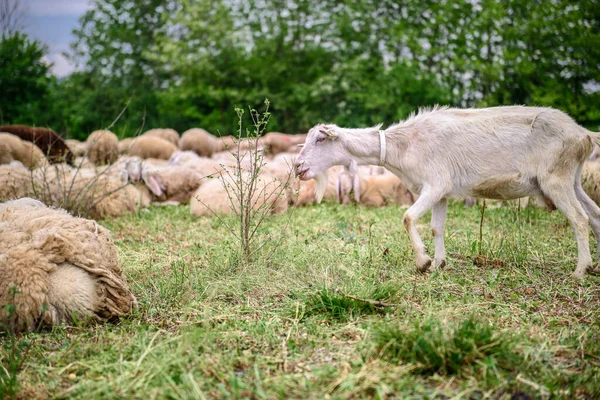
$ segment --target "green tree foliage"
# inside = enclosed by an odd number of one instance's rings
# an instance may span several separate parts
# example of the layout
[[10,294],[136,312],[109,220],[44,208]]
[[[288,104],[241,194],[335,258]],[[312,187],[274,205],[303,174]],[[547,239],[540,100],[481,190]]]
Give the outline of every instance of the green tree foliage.
[[45,107],[44,98],[48,95],[50,82],[49,67],[42,59],[48,49],[41,43],[31,39],[24,33],[16,32],[8,34],[3,34],[0,40],[0,86],[2,94],[0,98],[0,122],[5,123],[17,123],[33,120],[39,113],[40,109]]
[[266,97],[272,101],[270,129],[298,133],[321,121],[357,126],[395,122],[420,107],[438,103],[464,107],[515,104],[551,106],[564,110],[581,123],[595,130],[600,122],[600,0],[540,0],[525,2],[518,0],[407,0],[402,2],[371,0],[254,0],[235,2],[220,0],[95,0],[92,8],[83,15],[75,32],[74,57],[84,69],[63,80],[50,83],[53,110],[43,114],[50,125],[75,137],[84,137],[92,130],[108,126],[128,103],[128,107],[113,130],[120,135],[133,135],[139,128],[172,127],[180,131],[200,126],[214,133],[229,134],[235,130],[234,107],[260,106]]

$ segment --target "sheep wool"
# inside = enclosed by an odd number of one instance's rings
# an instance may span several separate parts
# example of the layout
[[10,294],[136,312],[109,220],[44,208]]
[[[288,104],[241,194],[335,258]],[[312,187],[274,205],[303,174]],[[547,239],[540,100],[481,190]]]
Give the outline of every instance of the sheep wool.
[[19,198],[32,195],[34,186],[37,181],[34,175],[24,167],[21,163],[14,162],[10,164],[0,165],[0,201],[14,200]]
[[197,128],[193,128],[184,132],[181,137],[179,145],[180,150],[190,150],[195,152],[202,157],[211,157],[214,152],[221,147],[218,143],[218,140],[212,135],[203,129]]
[[43,165],[46,159],[43,153],[36,145],[31,142],[21,140],[19,137],[9,133],[4,133],[0,132],[0,164],[8,164],[13,161],[19,161],[27,168],[32,169]]
[[67,145],[71,150],[75,157],[81,157],[85,156],[86,150],[86,143],[78,140],[72,139],[67,139],[65,141]]
[[[0,318],[1,326],[9,326],[17,331],[35,331],[39,328],[78,321],[110,319],[128,314],[136,304],[135,298],[126,286],[117,258],[117,251],[109,231],[93,221],[71,216],[65,210],[48,208],[36,200],[25,198],[0,204]],[[13,312],[9,312],[7,305],[14,305]]]
[[[199,217],[218,215],[232,215],[239,212],[235,205],[231,203],[230,196],[230,192],[235,204],[235,184],[234,179],[229,175],[224,175],[220,178],[212,179],[200,186],[190,200],[190,210],[192,215]],[[259,176],[255,183],[255,193],[251,201],[252,207],[256,210],[262,207],[269,207],[270,214],[276,214],[286,212],[288,207],[288,201],[286,193],[281,186],[280,182],[274,182],[272,177],[268,176]],[[242,173],[242,180],[246,185],[252,177],[247,173]]]
[[176,146],[180,145],[179,144],[179,135],[176,130],[171,129],[167,129],[155,128],[157,129],[152,129],[145,132],[142,136],[147,136],[158,137],[168,141]]
[[119,154],[118,151],[118,139],[115,134],[107,130],[98,130],[91,133],[87,139],[86,144],[87,158],[96,165],[111,164],[117,160]]
[[120,140],[118,144],[118,150],[120,155],[122,155],[127,154],[131,145],[136,138],[125,138],[121,140]]
[[50,129],[46,128],[39,128],[21,125],[5,125],[0,127],[0,132],[10,133],[20,138],[21,140],[33,143],[38,147],[51,163],[60,163],[65,162],[72,164],[74,156],[65,142],[57,133]]
[[176,145],[162,138],[153,136],[140,136],[131,142],[128,152],[129,155],[139,157],[143,159],[153,158],[157,159],[168,160],[177,149]]

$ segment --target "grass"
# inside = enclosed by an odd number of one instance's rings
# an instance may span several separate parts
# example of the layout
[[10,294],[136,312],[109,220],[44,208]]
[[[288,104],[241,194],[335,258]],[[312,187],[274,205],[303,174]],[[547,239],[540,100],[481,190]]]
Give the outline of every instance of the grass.
[[[112,231],[126,277],[139,302],[138,310],[117,322],[85,327],[63,327],[19,338],[31,343],[19,376],[20,398],[175,398],[459,398],[596,398],[600,397],[600,277],[587,276],[581,283],[572,278],[576,262],[576,245],[571,228],[561,214],[528,208],[520,211],[507,207],[486,209],[481,256],[479,252],[479,210],[454,203],[449,209],[446,234],[447,264],[445,270],[426,274],[416,274],[409,239],[401,224],[403,209],[393,207],[374,209],[326,204],[295,210],[282,245],[247,267],[235,259],[230,236],[217,219],[193,219],[187,207],[162,207],[102,223]],[[427,215],[419,228],[427,245],[434,248]],[[286,215],[269,220],[262,228],[266,232],[286,222]],[[6,349],[9,338],[0,335],[0,348]]]

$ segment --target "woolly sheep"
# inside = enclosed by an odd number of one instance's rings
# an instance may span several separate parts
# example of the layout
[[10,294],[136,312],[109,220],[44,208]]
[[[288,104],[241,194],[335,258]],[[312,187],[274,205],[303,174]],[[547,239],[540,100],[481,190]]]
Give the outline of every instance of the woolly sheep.
[[412,194],[399,178],[395,175],[391,174],[384,174],[360,178],[360,203],[370,207],[379,207],[391,204],[409,206],[414,203],[414,198]]
[[177,151],[177,147],[172,143],[159,137],[147,136],[140,136],[132,142],[129,148],[128,155],[135,156],[145,159],[152,158],[168,160],[173,153]]
[[263,143],[267,146],[269,155],[274,156],[280,153],[287,152],[297,149],[297,145],[304,143],[307,135],[290,135],[282,133],[276,132],[270,132],[265,135],[262,139]]
[[118,139],[115,134],[107,130],[98,130],[91,133],[87,139],[86,146],[87,157],[92,163],[96,165],[111,164],[115,162],[118,157]]
[[596,204],[600,203],[600,162],[595,161],[584,163],[582,170],[581,176],[581,180],[582,186],[585,191],[588,195]]
[[158,137],[169,142],[178,147],[179,143],[179,135],[176,131],[172,129],[162,128],[157,128],[146,131],[142,136]]
[[197,128],[193,128],[184,132],[181,137],[179,145],[180,150],[190,150],[195,152],[202,157],[211,157],[212,155],[219,146],[215,137],[203,129]]
[[220,136],[222,137],[217,137],[215,142],[214,151],[216,153],[224,151],[232,151],[237,149],[236,143],[237,144],[236,138],[232,136]]
[[155,197],[154,201],[169,201],[181,203],[187,203],[194,192],[200,185],[203,177],[202,174],[189,167],[183,166],[168,166],[156,168],[142,168],[142,179]]
[[[596,240],[600,242],[600,208],[590,199],[581,186],[581,169],[584,162],[591,154],[594,142],[600,144],[600,134],[591,132],[575,123],[569,116],[558,110],[546,108],[511,106],[480,109],[453,109],[445,107],[422,111],[405,121],[380,131],[380,126],[362,129],[347,129],[332,125],[318,125],[310,130],[306,142],[297,160],[297,170],[301,179],[319,178],[320,183],[317,195],[322,195],[325,178],[323,171],[333,165],[349,165],[353,159],[359,164],[381,164],[398,176],[420,197],[404,214],[404,224],[408,232],[415,252],[417,269],[425,272],[432,262],[416,228],[416,221],[431,208],[434,234],[436,268],[445,265],[444,226],[446,215],[447,197],[452,195],[502,199],[506,200],[527,196],[540,197],[563,212],[573,227],[578,245],[578,260],[574,276],[581,279],[592,264],[589,248],[589,218]],[[600,272],[600,266],[593,271]]]
[[75,157],[84,157],[86,152],[86,143],[78,140],[72,139],[68,139],[64,141],[68,146]]
[[26,167],[32,169],[40,166],[45,162],[46,158],[40,149],[33,143],[21,140],[19,137],[9,133],[0,133],[0,164],[8,164],[13,161],[19,161]]
[[[235,199],[234,193],[236,182],[228,175],[223,175],[223,177],[218,179],[211,179],[199,187],[190,200],[190,210],[192,215],[199,217],[217,215],[231,215],[235,214],[239,211],[236,206],[231,204],[229,194]],[[272,178],[261,176],[255,182],[255,194],[251,200],[252,208],[257,210],[263,207],[269,207],[268,212],[273,214],[282,213],[287,211],[288,201],[286,194],[282,191],[277,183],[272,181]],[[252,176],[244,172],[241,176],[244,183],[248,184]]]
[[48,159],[52,163],[61,163],[66,161],[67,163],[72,164],[74,156],[65,142],[56,132],[48,128],[38,128],[21,125],[5,125],[0,127],[0,132],[10,133],[18,137],[22,140],[33,143],[38,146],[41,151]]
[[120,140],[118,144],[118,151],[120,155],[123,155],[128,153],[133,141],[138,138],[125,138],[121,140]]
[[31,196],[33,193],[33,188],[35,180],[31,172],[24,167],[20,162],[12,162],[14,163],[0,165],[0,202],[10,200],[16,199],[27,196]]
[[[109,231],[92,221],[71,216],[65,210],[48,208],[38,201],[27,198],[0,204],[0,326],[11,326],[18,331],[33,331],[39,328],[88,320],[107,320],[128,314],[136,304],[135,298],[127,288],[117,258],[117,251]],[[5,305],[14,305],[14,315],[9,315]]]

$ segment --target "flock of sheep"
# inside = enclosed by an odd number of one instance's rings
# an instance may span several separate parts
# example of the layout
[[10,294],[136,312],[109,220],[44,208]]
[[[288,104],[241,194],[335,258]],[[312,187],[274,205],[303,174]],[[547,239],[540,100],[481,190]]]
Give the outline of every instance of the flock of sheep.
[[[337,143],[336,139],[353,134],[352,130],[332,126],[317,126],[307,134],[290,135],[273,132],[254,140],[214,136],[202,129],[193,128],[180,135],[172,129],[152,129],[137,137],[119,141],[115,134],[107,130],[94,131],[85,142],[63,139],[50,129],[12,125],[0,127],[0,203],[0,240],[0,305],[14,304],[12,311],[4,307],[0,311],[0,328],[9,326],[17,330],[34,330],[40,327],[69,321],[74,317],[96,319],[117,317],[130,311],[136,304],[122,277],[110,233],[93,220],[135,212],[151,203],[169,205],[189,204],[191,214],[199,217],[238,212],[231,200],[231,191],[236,179],[256,180],[257,194],[252,203],[254,207],[269,207],[272,213],[283,213],[290,207],[311,205],[319,198],[344,204],[357,203],[373,208],[393,204],[412,206],[418,199],[397,175],[381,166],[339,162],[347,167],[328,165],[321,174],[326,174],[325,187],[319,187],[319,180],[307,179],[309,160],[314,163],[307,155],[320,142]],[[581,176],[584,189],[596,203],[600,202],[600,163],[589,161],[584,164]],[[373,156],[365,155],[368,164],[385,164],[386,151],[392,158],[395,149],[385,149],[385,132],[376,127],[367,132],[373,139]],[[52,206],[67,204],[78,213],[93,219],[78,218]],[[334,152],[318,158],[325,164]],[[299,159],[298,152],[306,140],[306,145]]]

